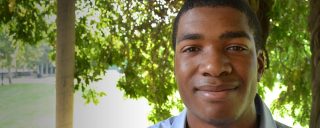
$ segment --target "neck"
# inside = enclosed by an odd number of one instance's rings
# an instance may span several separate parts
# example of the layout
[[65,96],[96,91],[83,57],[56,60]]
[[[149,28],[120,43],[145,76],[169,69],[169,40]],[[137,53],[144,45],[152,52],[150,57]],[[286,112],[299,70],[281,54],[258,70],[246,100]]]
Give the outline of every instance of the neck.
[[246,111],[239,117],[233,120],[227,121],[221,121],[221,122],[214,120],[216,121],[212,121],[204,120],[192,115],[188,110],[187,115],[187,128],[257,128],[258,126],[258,122],[255,105],[254,103],[254,101]]

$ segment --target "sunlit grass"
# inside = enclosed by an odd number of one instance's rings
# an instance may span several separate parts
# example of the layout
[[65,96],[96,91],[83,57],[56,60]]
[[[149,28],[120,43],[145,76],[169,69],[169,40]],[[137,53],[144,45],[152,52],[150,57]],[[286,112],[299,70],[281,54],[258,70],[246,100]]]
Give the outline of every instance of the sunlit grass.
[[53,85],[35,84],[14,84],[10,85],[0,86],[0,126],[4,128],[44,128],[42,127],[49,128],[54,128],[54,110],[55,106],[54,87]]
[[[85,104],[85,100],[81,97],[81,93],[76,92],[74,98],[74,128],[117,128],[140,127],[146,127],[151,125],[147,119],[148,114],[151,110],[146,100],[142,99],[136,100],[124,98],[124,94],[118,89],[116,87],[117,80],[121,77],[120,73],[114,70],[109,70],[106,76],[101,81],[92,83],[90,86],[99,90],[107,92],[107,96],[103,97],[98,105],[90,104]],[[10,85],[0,86],[0,128],[55,128],[55,85],[37,84],[16,84]]]

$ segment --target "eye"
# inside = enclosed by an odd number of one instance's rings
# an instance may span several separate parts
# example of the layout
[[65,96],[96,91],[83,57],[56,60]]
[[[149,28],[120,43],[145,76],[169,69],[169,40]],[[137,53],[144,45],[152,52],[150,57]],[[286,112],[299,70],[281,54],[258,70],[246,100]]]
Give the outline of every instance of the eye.
[[230,46],[226,48],[226,50],[231,51],[243,51],[247,50],[247,48],[243,46],[242,46],[232,45],[234,46]]
[[185,48],[184,48],[182,52],[184,53],[187,52],[195,52],[200,51],[200,48],[194,46],[190,46]]

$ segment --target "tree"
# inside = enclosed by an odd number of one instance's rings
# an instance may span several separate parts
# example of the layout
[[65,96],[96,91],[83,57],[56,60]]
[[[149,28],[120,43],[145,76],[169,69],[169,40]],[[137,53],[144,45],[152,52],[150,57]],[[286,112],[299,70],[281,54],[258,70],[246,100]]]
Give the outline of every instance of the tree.
[[73,128],[73,99],[74,81],[73,83],[74,77],[74,64],[75,60],[74,56],[75,38],[75,0],[58,0],[57,3],[58,12],[57,15],[57,52],[56,63],[57,67],[56,76],[56,128]]
[[283,89],[278,99],[273,104],[272,108],[274,112],[279,112],[282,116],[286,113],[294,118],[295,123],[299,122],[302,126],[306,126],[310,120],[304,117],[309,117],[311,105],[311,87],[310,89],[311,81],[311,70],[310,63],[311,53],[309,49],[309,35],[307,31],[307,18],[309,5],[307,1],[276,1],[274,4],[273,9],[270,13],[271,17],[271,29],[269,37],[268,47],[270,59],[270,67],[264,76],[265,78],[264,85],[270,88],[277,82],[280,84],[280,88]]
[[5,33],[1,32],[0,35],[0,62],[1,68],[6,68],[8,69],[8,73],[7,75],[10,85],[12,82],[12,76],[13,60],[13,54],[15,51],[15,49],[9,38]]
[[36,45],[22,44],[24,45],[17,45],[15,56],[16,62],[16,69],[29,69],[35,72],[38,70],[40,64],[46,63],[50,63],[50,61],[48,57],[49,52],[51,52],[51,48],[50,48],[49,44],[45,43],[40,43]]
[[310,47],[312,54],[312,59],[311,63],[312,71],[312,104],[310,120],[310,128],[319,128],[320,126],[320,1],[314,0],[310,0],[310,4],[311,8],[309,19],[309,30],[311,34],[311,43]]

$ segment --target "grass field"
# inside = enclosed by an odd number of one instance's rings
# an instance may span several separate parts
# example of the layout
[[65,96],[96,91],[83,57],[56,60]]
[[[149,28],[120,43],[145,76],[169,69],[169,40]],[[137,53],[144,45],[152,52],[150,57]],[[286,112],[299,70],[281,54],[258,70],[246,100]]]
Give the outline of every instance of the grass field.
[[[144,128],[151,125],[148,122],[147,118],[148,114],[151,110],[146,99],[141,99],[137,100],[124,98],[123,92],[116,88],[116,84],[121,75],[118,71],[110,70],[102,80],[97,82],[91,83],[91,87],[96,89],[99,91],[104,91],[108,95],[100,99],[100,103],[97,105],[91,104],[85,104],[85,101],[82,97],[80,92],[75,93],[74,98],[74,121],[73,119],[74,128]],[[27,82],[40,83],[48,83],[46,84],[17,84],[0,86],[0,128],[55,128],[55,77],[46,77],[44,78],[22,78],[13,80],[16,83],[23,83]]]
[[55,121],[55,91],[54,85],[36,84],[14,84],[10,85],[0,86],[0,128],[53,128]]

